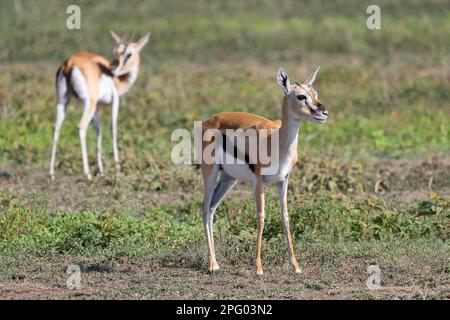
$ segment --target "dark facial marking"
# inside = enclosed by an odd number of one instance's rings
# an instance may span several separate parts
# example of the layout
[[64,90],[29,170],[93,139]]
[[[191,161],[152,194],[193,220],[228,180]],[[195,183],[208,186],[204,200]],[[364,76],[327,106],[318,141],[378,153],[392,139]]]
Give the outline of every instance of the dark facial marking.
[[125,55],[124,64],[125,65],[131,56],[133,54],[130,53],[128,53]]

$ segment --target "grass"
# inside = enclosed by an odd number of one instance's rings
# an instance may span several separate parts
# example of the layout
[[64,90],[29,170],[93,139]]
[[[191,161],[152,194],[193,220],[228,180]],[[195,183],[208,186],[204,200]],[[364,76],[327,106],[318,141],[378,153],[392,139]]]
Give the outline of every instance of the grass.
[[[133,212],[108,212],[82,211],[75,214],[68,212],[49,212],[44,209],[28,209],[10,199],[2,199],[3,214],[0,221],[1,247],[15,253],[25,251],[42,256],[49,257],[60,254],[92,254],[101,249],[119,259],[122,255],[137,256],[160,255],[170,251],[181,254],[191,245],[200,246],[203,241],[202,226],[198,223],[201,219],[198,209],[200,205],[198,200],[176,205],[166,204],[155,204],[143,209],[140,215],[136,216]],[[383,200],[371,197],[358,201],[346,197],[324,196],[308,200],[304,195],[298,199],[293,199],[290,214],[293,233],[300,243],[327,243],[336,241],[353,242],[396,239],[404,241],[422,238],[430,238],[445,241],[449,235],[448,211],[450,204],[447,200],[438,198],[420,201],[412,204],[406,208],[397,208],[386,205]],[[254,215],[247,213],[253,211],[253,201],[229,201],[219,210],[216,224],[222,246],[228,248],[241,247],[242,252],[225,252],[225,258],[234,261],[251,260],[256,232]],[[280,245],[284,246],[282,226],[278,213],[277,206],[273,205],[275,198],[271,201],[268,207],[267,227],[264,234],[265,244],[269,247],[267,251],[270,260],[279,258]]]
[[[450,43],[450,9],[448,1],[380,1],[383,29],[371,31],[365,27],[367,2],[355,1],[229,1],[225,2],[133,1],[125,8],[116,0],[93,4],[89,1],[20,1],[23,10],[12,1],[3,3],[0,17],[0,225],[0,297],[83,298],[334,298],[373,299],[400,298],[430,299],[449,298],[449,273],[450,115],[448,82]],[[264,279],[253,278],[256,221],[250,186],[237,186],[217,212],[215,227],[216,245],[222,270],[215,278],[205,275],[207,256],[200,214],[201,178],[192,167],[172,165],[170,158],[172,131],[177,128],[193,129],[193,123],[222,110],[248,111],[274,119],[280,117],[281,91],[275,81],[275,73],[282,65],[293,81],[302,81],[318,65],[322,65],[315,87],[331,115],[326,125],[301,123],[299,146],[300,160],[289,181],[289,210],[296,251],[305,273],[294,279],[286,262],[286,247],[274,188],[267,188],[267,217],[263,248]],[[142,54],[142,69],[133,90],[121,99],[119,122],[119,143],[123,174],[117,177],[111,167],[110,135],[104,130],[104,145],[107,176],[88,183],[83,179],[77,125],[81,115],[81,104],[73,100],[63,127],[57,158],[56,182],[49,183],[47,172],[54,118],[54,75],[58,66],[72,51],[90,50],[109,56],[113,45],[109,29],[121,33],[134,29],[136,38],[150,30],[153,36]],[[75,292],[65,289],[65,269],[71,262],[82,266],[83,289]],[[82,10],[82,30],[68,31],[65,27],[66,7],[75,2]],[[378,264],[382,271],[382,291],[369,291],[365,284],[369,264]],[[95,137],[90,129],[88,142],[91,170],[95,170]],[[108,107],[102,107],[103,125],[107,129],[110,120]]]

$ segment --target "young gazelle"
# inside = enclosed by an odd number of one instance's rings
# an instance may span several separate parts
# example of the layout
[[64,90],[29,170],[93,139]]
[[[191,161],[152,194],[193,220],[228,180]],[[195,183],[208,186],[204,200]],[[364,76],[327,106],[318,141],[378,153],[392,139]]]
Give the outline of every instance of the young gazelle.
[[[281,209],[281,216],[288,247],[288,258],[296,273],[300,273],[301,271],[294,254],[293,244],[290,232],[287,205],[287,191],[289,174],[297,161],[298,128],[302,119],[318,123],[325,123],[328,117],[328,113],[318,99],[318,94],[312,87],[319,68],[302,84],[296,83],[290,84],[288,76],[283,69],[279,69],[277,79],[284,92],[282,111],[282,120],[272,121],[257,115],[240,112],[223,112],[213,116],[202,123],[203,140],[202,147],[202,152],[218,138],[205,138],[207,130],[213,129],[222,133],[223,138],[227,139],[225,131],[240,129],[244,131],[257,128],[258,139],[262,139],[261,129],[274,130],[266,136],[266,145],[271,146],[271,137],[277,137],[278,153],[267,152],[272,161],[278,162],[278,168],[269,174],[264,174],[264,166],[259,159],[253,164],[248,163],[249,155],[245,155],[245,162],[240,164],[232,163],[227,164],[224,160],[207,164],[204,160],[201,165],[204,184],[204,194],[202,210],[204,227],[206,235],[209,253],[209,272],[213,272],[219,268],[215,255],[213,232],[213,217],[217,207],[238,180],[252,182],[256,198],[257,228],[256,274],[262,275],[261,257],[260,253],[264,222],[264,184],[268,182],[277,182],[279,198]],[[223,150],[222,156],[226,153],[230,154],[226,148],[218,148],[214,150]],[[248,152],[250,146],[246,144],[244,152]],[[236,159],[236,147],[232,156]],[[220,177],[217,183],[217,177],[220,172]]]
[[57,115],[55,125],[49,174],[52,180],[54,179],[54,170],[56,151],[61,129],[70,99],[73,95],[84,103],[84,111],[79,125],[79,129],[84,173],[89,181],[92,177],[89,168],[86,143],[86,133],[89,124],[93,118],[97,137],[97,159],[99,175],[103,174],[101,126],[100,115],[97,105],[101,103],[111,105],[111,111],[112,117],[111,126],[113,153],[117,170],[120,170],[117,142],[117,123],[119,107],[119,97],[128,91],[137,79],[140,63],[139,53],[149,40],[149,32],[137,42],[126,42],[111,31],[112,36],[118,45],[113,49],[114,60],[111,64],[107,58],[94,53],[86,52],[75,53],[60,66],[56,74]]

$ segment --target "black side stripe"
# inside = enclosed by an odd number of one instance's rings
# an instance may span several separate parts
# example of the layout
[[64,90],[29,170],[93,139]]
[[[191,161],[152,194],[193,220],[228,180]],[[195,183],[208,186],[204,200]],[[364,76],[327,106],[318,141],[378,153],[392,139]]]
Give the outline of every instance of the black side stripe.
[[[249,156],[246,152],[244,155],[244,160],[247,165],[252,172],[255,172],[255,164],[250,164]],[[226,144],[227,138],[226,134],[222,134],[222,147],[224,151],[224,153],[227,153]],[[233,152],[232,154],[235,159],[238,159],[238,150],[235,144],[233,142]],[[230,152],[229,154],[231,154]]]
[[99,68],[102,74],[104,74],[110,77],[113,77],[113,74],[110,68],[109,68],[103,64],[99,63],[97,63],[97,65]]

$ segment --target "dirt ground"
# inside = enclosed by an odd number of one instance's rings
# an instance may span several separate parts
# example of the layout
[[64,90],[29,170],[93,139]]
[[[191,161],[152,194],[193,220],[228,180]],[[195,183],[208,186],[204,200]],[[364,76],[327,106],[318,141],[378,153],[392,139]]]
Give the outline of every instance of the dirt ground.
[[[262,277],[255,276],[252,268],[247,268],[227,266],[214,275],[210,275],[203,271],[177,267],[169,268],[154,267],[147,264],[137,264],[129,262],[104,269],[96,267],[81,273],[81,289],[69,289],[66,284],[67,276],[62,268],[57,277],[51,279],[46,276],[42,277],[36,273],[32,276],[14,281],[0,283],[0,299],[163,299],[320,299],[450,299],[450,284],[448,279],[441,279],[440,284],[435,285],[431,288],[405,283],[405,285],[397,286],[382,283],[381,288],[376,290],[369,290],[366,284],[366,277],[365,268],[359,268],[362,274],[351,277],[347,274],[341,277],[348,279],[326,288],[321,288],[320,284],[313,281],[315,273],[320,272],[318,265],[306,268],[302,275],[294,275],[287,266],[267,269]],[[358,267],[353,265],[353,272],[357,271]],[[348,270],[343,272],[352,272]]]

